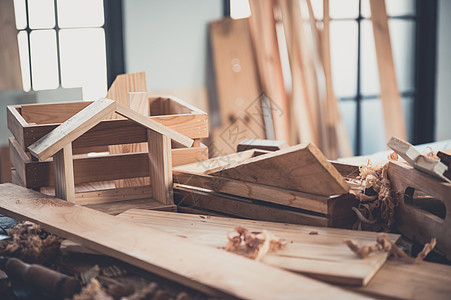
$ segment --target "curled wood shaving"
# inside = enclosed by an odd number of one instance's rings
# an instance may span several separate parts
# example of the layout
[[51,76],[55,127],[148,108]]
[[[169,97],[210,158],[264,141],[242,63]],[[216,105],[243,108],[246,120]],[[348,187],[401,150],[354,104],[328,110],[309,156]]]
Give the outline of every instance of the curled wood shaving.
[[428,254],[432,251],[436,244],[436,239],[432,237],[431,242],[425,244],[423,249],[416,258],[411,257],[405,253],[403,249],[394,244],[384,233],[376,238],[376,244],[370,245],[361,246],[355,241],[351,239],[345,239],[343,242],[359,257],[363,259],[369,256],[373,252],[380,251],[389,252],[391,256],[395,257],[408,263],[416,263],[423,260]]
[[95,279],[92,279],[88,285],[82,289],[82,290],[79,295],[74,295],[72,299],[75,300],[113,300],[113,297],[109,296],[101,285],[99,281]]
[[16,257],[28,263],[39,263],[41,264],[51,257],[59,252],[61,242],[60,238],[43,231],[39,225],[29,222],[20,222],[11,228],[6,230],[9,236],[11,236],[11,240],[5,240],[0,242],[0,254],[3,255]]
[[234,228],[234,232],[228,233],[227,237],[229,241],[226,246],[226,251],[233,252],[258,261],[268,252],[273,252],[277,250],[282,248],[285,244],[283,240],[278,238],[269,232],[265,230],[261,232],[251,232],[243,226],[238,226]]
[[[358,205],[353,209],[358,218],[352,229],[389,232],[395,223],[395,209],[398,204],[398,199],[396,193],[391,188],[391,184],[388,175],[388,163],[383,166],[373,166],[369,160],[367,164],[359,167],[360,174],[357,179],[362,187],[361,191],[357,193],[357,197],[360,201]],[[391,160],[397,159],[396,155],[390,155]]]

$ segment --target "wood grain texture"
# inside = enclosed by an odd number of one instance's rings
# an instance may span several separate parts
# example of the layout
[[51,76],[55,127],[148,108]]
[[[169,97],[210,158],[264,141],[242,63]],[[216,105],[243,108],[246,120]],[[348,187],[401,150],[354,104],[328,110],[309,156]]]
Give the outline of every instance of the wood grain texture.
[[253,43],[257,60],[258,74],[263,91],[270,101],[275,138],[279,140],[290,141],[290,134],[289,105],[284,83],[283,79],[282,68],[276,30],[276,24],[274,16],[274,0],[263,1],[253,0],[249,2],[251,11],[251,15],[249,21]]
[[1,146],[0,149],[0,183],[6,183],[11,182],[11,169],[13,166],[10,159],[10,151],[8,146]]
[[365,287],[352,288],[352,290],[377,299],[403,299],[407,300],[424,299],[444,300],[448,299],[451,294],[451,267],[447,265],[425,262],[424,261],[417,264],[408,264],[394,260],[388,260],[380,270]]
[[211,175],[218,176],[260,184],[279,187],[317,195],[328,196],[343,194],[349,192],[349,187],[343,178],[335,168],[331,165],[320,151],[312,144],[302,144],[255,157],[241,163],[229,165]]
[[237,147],[237,152],[240,152],[251,149],[257,149],[271,151],[275,151],[287,148],[290,146],[286,143],[286,141],[277,140],[273,140],[251,139],[247,139],[240,142]]
[[[408,237],[421,243],[429,242],[433,237],[437,238],[437,244],[435,249],[444,253],[448,259],[451,258],[451,236],[448,229],[451,225],[451,199],[449,195],[451,194],[451,183],[442,182],[437,179],[427,175],[405,164],[396,162],[389,162],[388,175],[391,181],[392,188],[399,193],[399,205],[396,212],[396,223],[397,228],[400,232]],[[413,198],[413,194],[406,188],[412,188],[440,201],[444,207],[446,215],[442,218],[418,207],[406,200],[405,193],[411,196],[406,199]]]
[[53,155],[53,159],[55,184],[55,193],[56,197],[66,200],[70,202],[75,203],[75,193],[74,174],[72,152],[72,147],[70,142],[63,146],[62,149],[57,152]]
[[[138,73],[124,74],[118,75],[110,87],[107,93],[106,98],[114,100],[121,105],[128,106],[128,92],[147,92],[147,88],[146,81],[145,72],[140,72]],[[112,118],[116,118],[119,116],[112,116]]]
[[[235,226],[243,226],[254,232],[268,231],[287,242],[286,247],[274,253],[269,253],[263,257],[262,262],[266,264],[315,277],[315,278],[336,283],[352,285],[365,285],[384,263],[388,255],[387,253],[379,253],[363,260],[359,258],[352,252],[347,247],[342,241],[347,238],[351,238],[362,244],[370,244],[375,242],[378,233],[353,231],[349,230],[312,227],[282,223],[276,223],[190,214],[158,212],[148,210],[132,209],[117,216],[144,226],[158,229],[175,235],[184,237],[191,241],[217,248],[225,247],[227,243],[227,234],[232,231]],[[390,234],[389,238],[395,243],[400,235]],[[313,231],[318,233],[315,235],[309,235]]]
[[28,147],[29,151],[37,158],[44,160],[48,158],[57,152],[65,145],[74,140],[99,123],[103,119],[112,113],[113,113],[116,108],[116,103],[111,100],[102,98],[94,102],[60,125],[35,143]]
[[171,142],[169,137],[148,129],[148,146],[149,150],[148,157],[149,170],[153,196],[154,199],[166,205],[173,204],[172,185],[173,185],[172,174],[172,169]]
[[194,142],[193,140],[153,120],[134,111],[127,107],[117,103],[116,112],[119,114],[153,131],[155,131],[166,136],[176,142],[182,145],[187,147],[191,147]]
[[371,19],[373,24],[373,28],[377,61],[379,78],[381,93],[381,98],[384,116],[385,132],[385,139],[388,141],[392,136],[396,136],[407,141],[407,136],[404,117],[401,104],[401,99],[397,83],[392,51],[385,1],[375,0],[370,0]]
[[234,152],[238,143],[244,138],[266,138],[265,127],[263,120],[261,101],[260,97],[261,91],[259,84],[256,64],[253,51],[248,19],[235,19],[227,18],[209,23],[209,30],[211,43],[217,93],[217,99],[219,104],[220,126],[214,129],[212,133],[212,146],[210,150],[213,156],[229,154]]
[[0,3],[0,48],[0,90],[23,89],[18,44],[17,34],[18,32],[16,26],[13,0],[2,0]]
[[0,213],[21,220],[29,220],[43,226],[43,228],[62,237],[68,238],[94,250],[124,261],[143,269],[215,296],[226,296],[247,299],[311,299],[312,297],[342,299],[353,299],[359,296],[317,281],[272,267],[217,249],[196,244],[155,229],[147,228],[83,207],[53,198],[10,184],[2,184],[0,188]]
[[25,121],[29,123],[42,124],[49,124],[62,123],[64,122],[89,105],[94,101],[79,101],[77,102],[72,102],[36,104],[29,104],[20,106],[21,114]]

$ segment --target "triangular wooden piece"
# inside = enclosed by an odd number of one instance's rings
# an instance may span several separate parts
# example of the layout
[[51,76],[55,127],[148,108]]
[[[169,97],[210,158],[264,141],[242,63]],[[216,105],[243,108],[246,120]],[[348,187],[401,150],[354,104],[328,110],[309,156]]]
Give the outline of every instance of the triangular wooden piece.
[[227,166],[216,172],[209,174],[256,183],[284,188],[319,195],[328,196],[348,193],[349,187],[339,172],[327,160],[321,152],[315,145],[310,143],[309,145],[302,144],[290,147],[285,149],[255,157],[241,163]]

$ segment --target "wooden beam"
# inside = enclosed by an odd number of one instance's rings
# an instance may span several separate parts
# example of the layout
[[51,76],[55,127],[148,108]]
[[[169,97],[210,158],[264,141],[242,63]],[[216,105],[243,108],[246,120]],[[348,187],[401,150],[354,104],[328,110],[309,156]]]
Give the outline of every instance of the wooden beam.
[[407,141],[407,136],[404,117],[401,104],[401,99],[397,83],[392,51],[385,1],[379,0],[370,0],[371,18],[372,19],[378,70],[381,93],[381,98],[384,116],[385,132],[385,140],[388,141],[393,135]]
[[261,184],[266,185],[279,187],[317,195],[328,196],[343,194],[349,192],[349,186],[339,172],[327,160],[318,148],[312,144],[301,144],[281,150],[261,155],[240,163],[228,165],[216,172],[209,174],[212,175]]
[[195,141],[181,134],[176,131],[169,128],[149,118],[144,116],[121,104],[117,104],[116,112],[121,115],[149,129],[157,132],[164,135],[186,147],[191,147]]
[[55,180],[55,193],[56,197],[75,203],[75,192],[74,175],[72,153],[72,147],[70,142],[63,147],[63,148],[53,155]]
[[360,297],[336,287],[250,260],[224,251],[193,243],[181,238],[155,229],[142,227],[85,207],[79,206],[10,184],[1,184],[0,189],[0,213],[21,220],[28,220],[41,225],[45,230],[76,242],[94,250],[121,260],[148,271],[217,297],[231,297],[245,299],[307,299],[316,298],[353,299]]
[[253,149],[257,149],[269,151],[275,151],[287,148],[290,146],[284,141],[278,140],[273,140],[251,139],[247,139],[240,142],[237,147],[237,152],[241,152],[247,150]]
[[172,186],[173,184],[172,177],[171,142],[168,137],[152,130],[148,130],[149,164],[150,178],[153,192],[153,198],[158,201],[166,205],[173,204]]
[[88,106],[53,130],[35,143],[28,147],[29,151],[37,158],[41,160],[45,160],[54,154],[66,145],[74,140],[99,123],[103,119],[112,113],[116,108],[116,102],[112,100],[101,98]]

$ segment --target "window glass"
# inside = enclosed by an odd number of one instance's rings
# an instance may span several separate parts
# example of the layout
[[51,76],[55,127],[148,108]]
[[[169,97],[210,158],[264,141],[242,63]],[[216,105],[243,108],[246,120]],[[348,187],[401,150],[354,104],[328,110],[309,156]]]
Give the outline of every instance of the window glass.
[[18,39],[19,53],[21,69],[23,85],[23,87],[25,91],[29,91],[31,89],[30,76],[29,60],[28,41],[28,36],[26,32],[21,30],[18,34]]
[[60,28],[75,27],[99,27],[104,24],[103,1],[101,0],[57,0],[58,15],[59,25]]
[[55,30],[37,30],[31,32],[30,36],[31,48],[32,74],[33,78],[33,90],[54,89],[59,86],[58,79],[58,70],[56,40]]
[[49,28],[53,28],[55,25],[54,4],[54,0],[29,0],[28,3],[29,23],[29,27],[32,29]]

